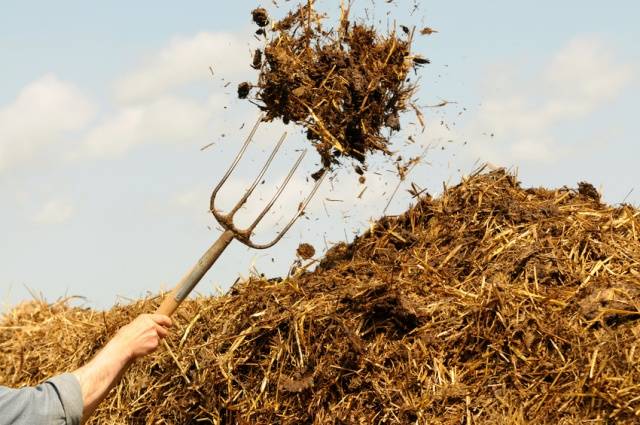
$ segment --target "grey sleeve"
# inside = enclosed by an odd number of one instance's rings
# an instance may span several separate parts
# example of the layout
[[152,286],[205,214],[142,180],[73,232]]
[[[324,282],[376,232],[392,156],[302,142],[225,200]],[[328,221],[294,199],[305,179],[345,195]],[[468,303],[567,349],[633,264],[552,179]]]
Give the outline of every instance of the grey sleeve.
[[0,425],[80,425],[83,409],[83,400],[80,385],[76,377],[71,374],[65,374],[53,378],[38,386],[19,389],[12,389],[0,386]]

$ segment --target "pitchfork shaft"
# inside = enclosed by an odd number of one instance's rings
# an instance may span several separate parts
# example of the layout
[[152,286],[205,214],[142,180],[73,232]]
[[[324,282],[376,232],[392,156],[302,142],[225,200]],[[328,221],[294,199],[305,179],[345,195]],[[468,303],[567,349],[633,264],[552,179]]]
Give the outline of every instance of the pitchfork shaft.
[[171,316],[192,291],[198,283],[234,238],[234,233],[230,230],[226,230],[210,248],[205,253],[192,269],[187,273],[164,300],[156,312],[156,313]]

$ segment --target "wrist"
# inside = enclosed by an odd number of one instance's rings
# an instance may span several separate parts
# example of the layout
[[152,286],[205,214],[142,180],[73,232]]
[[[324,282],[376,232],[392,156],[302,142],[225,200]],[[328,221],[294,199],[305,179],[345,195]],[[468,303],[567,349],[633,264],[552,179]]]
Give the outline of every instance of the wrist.
[[130,344],[126,341],[124,339],[120,334],[116,334],[112,340],[108,342],[102,351],[112,359],[116,359],[123,363],[129,363],[136,359]]

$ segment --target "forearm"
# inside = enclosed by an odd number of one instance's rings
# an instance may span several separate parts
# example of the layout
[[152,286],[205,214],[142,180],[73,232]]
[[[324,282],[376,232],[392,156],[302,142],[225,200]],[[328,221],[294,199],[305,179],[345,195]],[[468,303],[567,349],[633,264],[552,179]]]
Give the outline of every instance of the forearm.
[[79,382],[82,391],[84,407],[83,414],[83,423],[91,416],[103,399],[107,396],[109,392],[118,382],[132,361],[133,357],[129,348],[125,346],[116,338],[108,343],[91,361],[84,366],[73,372]]
[[169,317],[162,315],[154,314],[152,315],[141,315],[129,324],[120,329],[110,342],[86,365],[73,372],[80,384],[83,400],[83,423],[87,421],[100,403],[117,383],[130,365],[134,360],[150,353],[157,349],[161,339],[167,335],[168,331],[165,327],[170,327],[172,323]]

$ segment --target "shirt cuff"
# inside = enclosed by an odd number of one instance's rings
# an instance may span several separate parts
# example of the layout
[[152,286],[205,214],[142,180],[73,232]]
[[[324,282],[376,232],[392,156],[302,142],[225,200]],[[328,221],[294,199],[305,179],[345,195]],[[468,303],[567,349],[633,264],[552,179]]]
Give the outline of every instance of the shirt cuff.
[[84,406],[81,388],[78,380],[73,374],[67,373],[54,377],[47,381],[55,387],[62,404],[64,411],[67,425],[79,425],[81,422]]

